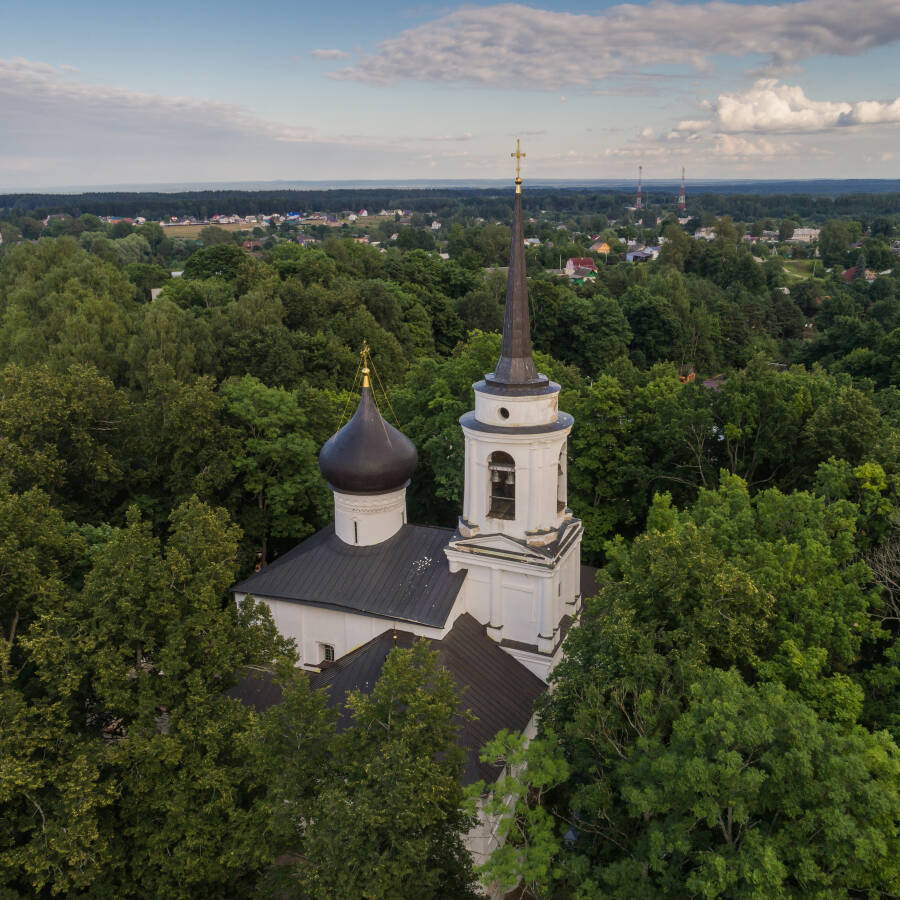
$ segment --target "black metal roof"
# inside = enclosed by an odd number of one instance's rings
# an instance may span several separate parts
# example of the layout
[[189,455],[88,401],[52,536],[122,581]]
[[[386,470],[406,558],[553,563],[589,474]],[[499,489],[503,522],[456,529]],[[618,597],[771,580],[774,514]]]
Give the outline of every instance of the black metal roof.
[[[458,617],[445,639],[430,641],[432,648],[439,652],[439,661],[451,674],[462,692],[461,709],[469,709],[474,715],[474,719],[463,723],[459,743],[468,751],[462,779],[465,785],[482,779],[491,783],[498,777],[499,768],[481,762],[477,757],[482,746],[503,728],[518,733],[526,727],[533,713],[535,701],[546,689],[544,682],[487,636],[484,626],[467,613]],[[338,727],[347,727],[352,719],[343,704],[347,694],[356,689],[368,694],[379,677],[388,653],[396,646],[408,648],[419,638],[408,631],[386,631],[311,678],[312,687],[327,689],[330,704],[344,709]]]
[[451,529],[406,524],[388,540],[372,546],[350,546],[336,537],[333,523],[231,589],[256,596],[293,601],[355,612],[396,621],[403,621],[438,627],[444,625],[465,577],[465,572],[451,573],[443,550],[454,533]]
[[244,704],[261,712],[281,702],[282,698],[282,689],[271,670],[267,670],[256,668],[248,668],[240,681],[226,692],[226,695],[239,700]]
[[333,489],[348,493],[384,493],[399,489],[409,481],[417,463],[417,451],[412,442],[403,434],[384,420],[377,407],[370,386],[362,387],[360,402],[351,420],[325,443],[319,455],[320,470]]

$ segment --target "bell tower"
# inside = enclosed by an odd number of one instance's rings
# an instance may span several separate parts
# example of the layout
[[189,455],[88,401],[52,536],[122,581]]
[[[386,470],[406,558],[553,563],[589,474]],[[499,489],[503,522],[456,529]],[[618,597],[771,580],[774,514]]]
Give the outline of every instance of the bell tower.
[[452,570],[468,569],[466,584],[468,610],[488,627],[488,634],[542,678],[548,675],[564,635],[568,617],[574,616],[580,602],[580,547],[583,528],[566,505],[566,445],[574,419],[558,408],[560,386],[537,371],[532,353],[524,246],[520,162],[523,157],[517,140],[515,190],[511,247],[501,352],[495,370],[473,385],[476,408],[459,419],[465,438],[464,500],[457,532],[445,550]]

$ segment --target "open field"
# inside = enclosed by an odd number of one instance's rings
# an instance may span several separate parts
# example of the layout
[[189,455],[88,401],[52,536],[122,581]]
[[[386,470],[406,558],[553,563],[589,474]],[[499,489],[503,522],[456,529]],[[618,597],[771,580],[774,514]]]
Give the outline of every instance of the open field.
[[825,273],[823,264],[821,260],[798,259],[794,260],[786,260],[783,262],[784,268],[788,274],[795,277],[806,278],[814,276],[823,277]]
[[[190,239],[198,237],[203,228],[211,226],[198,224],[196,225],[163,225],[164,231],[168,237],[176,238],[177,237]],[[227,231],[252,231],[253,225],[231,224],[215,225],[214,227],[220,228]]]

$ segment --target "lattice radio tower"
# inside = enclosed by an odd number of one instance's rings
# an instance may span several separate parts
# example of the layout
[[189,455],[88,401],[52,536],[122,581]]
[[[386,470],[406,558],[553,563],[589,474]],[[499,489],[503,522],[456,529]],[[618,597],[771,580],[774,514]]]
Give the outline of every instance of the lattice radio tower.
[[678,199],[677,206],[679,211],[684,212],[686,209],[685,178],[685,170],[683,166],[682,170],[681,187]]
[[642,165],[639,165],[639,176],[637,189],[636,202],[635,206],[636,210],[643,210],[642,193]]

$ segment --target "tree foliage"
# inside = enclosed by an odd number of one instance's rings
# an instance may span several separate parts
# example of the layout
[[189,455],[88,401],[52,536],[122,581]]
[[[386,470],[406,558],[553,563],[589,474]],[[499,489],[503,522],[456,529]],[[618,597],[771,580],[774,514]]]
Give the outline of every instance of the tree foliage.
[[[348,417],[363,337],[373,349],[380,403],[419,447],[420,463],[408,493],[411,520],[454,527],[461,503],[464,444],[457,422],[499,355],[509,247],[508,202],[490,192],[337,193],[306,198],[413,211],[363,226],[374,244],[352,240],[349,226],[313,228],[318,246],[296,245],[292,223],[256,228],[252,255],[237,236],[211,227],[195,242],[157,224],[104,223],[122,197],[17,198],[0,211],[0,542],[6,564],[0,599],[0,866],[3,896],[247,896],[259,889],[280,896],[467,896],[472,876],[457,836],[469,821],[461,806],[454,688],[424,649],[393,655],[372,695],[354,697],[349,728],[339,731],[326,699],[290,670],[295,659],[263,609],[228,604],[226,587],[329,521],[331,498],[315,464],[319,447]],[[646,221],[663,218],[660,260],[636,266],[619,261],[627,240],[657,241],[660,229],[634,221],[623,194],[529,191],[526,254],[537,367],[561,385],[560,406],[576,418],[568,443],[568,504],[584,524],[584,561],[603,565],[603,589],[571,630],[535,743],[501,734],[485,754],[511,766],[487,807],[512,810],[487,877],[526,882],[547,896],[835,896],[897,894],[897,741],[900,736],[900,624],[896,549],[900,507],[900,281],[886,273],[896,230],[896,197],[696,197],[696,216],[683,228],[650,192]],[[245,667],[277,667],[283,683],[283,703],[260,717],[226,695]],[[587,256],[598,235],[610,244],[594,280],[577,285],[552,273],[569,256]],[[200,194],[129,199],[206,218],[216,198]],[[795,227],[822,224],[817,248],[785,244]],[[228,195],[238,211],[300,197]],[[708,243],[690,236],[702,224],[717,232]]]
[[888,731],[897,715],[875,687],[892,652],[879,618],[881,601],[853,540],[859,510],[847,500],[826,501],[801,491],[785,495],[772,488],[751,497],[743,481],[728,475],[716,491],[703,491],[691,510],[677,511],[664,496],[654,501],[645,535],[611,546],[604,587],[570,635],[543,712],[544,738],[517,760],[528,765],[515,791],[521,799],[506,825],[512,844],[488,864],[487,877],[500,877],[508,887],[522,876],[542,895],[556,897],[819,896],[896,892],[900,882],[896,851],[900,833],[900,752]]

